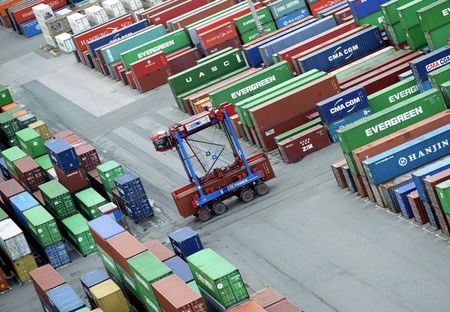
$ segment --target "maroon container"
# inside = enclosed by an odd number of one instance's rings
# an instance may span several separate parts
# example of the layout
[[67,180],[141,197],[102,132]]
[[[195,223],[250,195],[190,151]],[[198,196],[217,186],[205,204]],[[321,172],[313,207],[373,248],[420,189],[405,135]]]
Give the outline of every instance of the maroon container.
[[203,33],[199,34],[199,39],[202,46],[205,50],[216,46],[226,41],[234,39],[238,37],[238,32],[237,34],[236,28],[233,22],[225,23]]
[[168,62],[164,52],[160,52],[135,62],[130,65],[130,68],[135,78],[141,78],[147,76],[152,73],[168,67]]
[[345,159],[340,161],[339,161],[331,165],[331,168],[337,182],[338,186],[342,189],[344,189],[348,187],[343,171],[342,167],[346,165],[347,163]]
[[133,276],[126,260],[147,250],[145,246],[141,243],[127,231],[125,231],[107,240],[104,251],[111,256],[117,264],[131,276]]
[[159,241],[154,239],[148,241],[143,243],[144,246],[156,257],[161,261],[165,261],[171,258],[175,257],[175,253],[171,250],[165,246]]
[[428,177],[424,179],[424,182],[428,197],[430,201],[431,206],[434,210],[439,222],[442,231],[450,236],[450,228],[449,223],[441,204],[440,200],[436,191],[435,186],[450,179],[450,169],[447,169],[434,175]]
[[45,183],[46,181],[44,174],[42,170],[36,162],[29,156],[27,156],[14,162],[14,166],[16,167],[19,180],[21,181],[22,185],[30,191],[33,192],[37,190],[39,185]]
[[183,52],[178,54],[172,55],[168,55],[167,58],[172,74],[174,75],[195,66],[197,64],[196,61],[201,58],[200,52],[199,52],[197,47],[193,48],[190,48]]
[[96,169],[97,166],[101,163],[100,159],[96,150],[92,145],[88,144],[82,146],[75,149],[76,154],[77,154],[79,160],[82,168],[87,172]]
[[340,92],[339,85],[335,76],[328,75],[309,84],[292,91],[251,109],[249,111],[259,138],[264,149],[271,150],[276,147],[274,136],[285,132],[306,121],[306,117],[316,111],[315,105],[319,102],[328,98]]
[[[248,302],[243,303],[236,307],[229,310],[227,311],[234,312],[266,312],[266,310],[264,309],[255,302],[253,301],[246,301]],[[282,311],[277,311],[280,312]]]
[[123,62],[118,62],[112,65],[112,66],[114,73],[116,77],[115,79],[118,81],[121,81],[121,78],[120,71],[124,70],[124,66]]
[[298,307],[290,301],[286,299],[283,299],[283,300],[270,306],[265,308],[265,311],[268,312],[303,312],[303,309],[302,309]]
[[103,55],[100,50],[104,47],[107,45],[95,49],[95,54],[97,58],[99,67],[99,68],[96,69],[101,72],[103,75],[108,76],[110,75],[109,69],[103,56]]
[[265,308],[274,304],[286,298],[271,287],[267,287],[255,293],[250,296],[250,300],[252,300],[265,309]]
[[350,172],[351,175],[355,184],[358,194],[362,196],[363,197],[367,197],[367,191],[365,185],[362,180],[362,176],[360,175],[355,174],[352,172]]
[[126,71],[124,67],[123,69],[119,70],[119,73],[120,79],[124,85],[128,85],[129,84],[128,80],[126,76]]
[[69,136],[75,134],[70,130],[64,130],[59,132],[58,132],[53,135],[54,138],[59,139],[63,139]]
[[176,5],[171,6],[171,7],[150,16],[147,16],[147,18],[151,23],[153,25],[164,24],[162,25],[167,26],[167,21],[191,11],[200,7],[210,2],[209,0],[188,0],[183,2]]
[[133,78],[133,73],[130,71],[125,72],[126,76],[131,88],[133,89],[137,89],[136,83],[134,77]]
[[49,263],[45,265],[33,270],[29,274],[34,287],[39,298],[43,301],[49,306],[51,306],[48,298],[46,292],[52,289],[65,283],[64,279],[58,273]]
[[151,73],[151,74],[144,77],[138,78],[136,78],[136,83],[137,87],[141,93],[144,93],[151,90],[163,85],[167,83],[168,78],[171,74],[170,68],[168,67],[165,69],[163,69],[156,72]]
[[211,47],[207,49],[205,49],[205,53],[206,55],[210,55],[217,52],[229,47],[241,49],[242,47],[239,37],[235,37],[233,38],[228,40]]
[[175,274],[173,274],[152,284],[152,288],[155,296],[162,310],[166,312],[183,312],[187,311],[192,312],[207,312],[205,304],[202,297],[195,292]]
[[331,144],[326,129],[322,125],[318,125],[300,133],[278,143],[278,148],[282,157],[283,161],[287,163],[291,163],[296,162],[308,155]]
[[89,187],[89,182],[82,169],[80,168],[79,168],[68,173],[66,173],[60,169],[56,166],[54,166],[54,169],[58,178],[59,182],[71,192],[74,193],[79,191],[85,188]]
[[428,221],[428,217],[424,206],[419,196],[418,191],[413,191],[407,195],[408,201],[413,212],[414,217],[415,221],[419,223],[421,225],[426,224]]
[[348,18],[353,19],[353,17],[350,9],[349,7],[344,9],[343,9],[333,14],[334,17],[336,21],[340,24],[344,23],[344,21],[350,19]]
[[3,203],[9,208],[11,209],[11,206],[9,198],[25,191],[25,190],[16,180],[12,179],[11,179],[4,182],[0,183],[0,194],[2,198]]
[[362,175],[358,175],[360,178],[366,190],[368,198],[373,202],[375,202],[375,198],[371,188],[368,180],[367,177]]

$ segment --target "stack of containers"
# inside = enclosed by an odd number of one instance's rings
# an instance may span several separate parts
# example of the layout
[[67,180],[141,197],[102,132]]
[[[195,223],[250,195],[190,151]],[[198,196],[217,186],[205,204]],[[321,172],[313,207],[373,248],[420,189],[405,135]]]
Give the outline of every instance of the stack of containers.
[[[1,138],[3,143],[8,146],[13,146],[17,145],[17,140],[15,134],[15,132],[19,130],[19,126],[16,119],[8,112],[2,112],[4,113],[0,113],[0,128]],[[11,103],[10,103],[6,105],[11,105]]]
[[67,17],[67,20],[71,29],[73,33],[74,34],[78,34],[87,30],[91,28],[91,26],[87,17],[87,16],[77,12],[72,14]]
[[27,156],[28,155],[19,148],[20,147],[14,146],[12,147],[2,151],[1,153],[3,158],[6,163],[7,168],[8,170],[9,176],[17,181],[18,181],[18,174],[14,165],[14,162],[23,158]]
[[[245,15],[234,20],[234,24],[238,32],[242,43],[247,43],[253,41],[259,34],[256,24],[251,13]],[[270,10],[266,6],[256,11],[258,17],[259,17],[262,28],[264,33],[270,33],[278,29],[273,20]]]
[[184,227],[173,232],[168,235],[171,245],[176,255],[183,259],[187,259],[187,257],[204,249],[203,244],[199,236],[195,231],[188,227]]
[[0,223],[0,252],[1,258],[5,261],[6,265],[14,271],[16,276],[21,283],[23,283],[29,280],[29,273],[37,267],[37,265],[31,251],[27,241],[22,231],[13,220],[9,218],[4,218]]
[[77,311],[85,307],[85,305],[81,299],[76,293],[71,286],[65,283],[61,285],[53,288],[47,291],[46,294],[50,303],[48,309],[45,311]]
[[91,293],[91,292],[90,288],[107,280],[110,279],[108,273],[103,269],[99,269],[95,270],[85,274],[80,277],[80,281],[87,299],[92,309],[94,309],[98,307]]
[[96,25],[104,23],[108,21],[108,17],[105,9],[97,5],[95,5],[85,9],[84,11],[89,22],[93,24],[94,25]]
[[430,73],[448,64],[448,60],[450,57],[450,44],[442,48],[434,51],[416,59],[410,62],[410,65],[416,81],[418,87],[421,92],[425,91],[431,88],[431,85],[428,76]]
[[53,215],[57,217],[60,220],[62,220],[73,215],[77,214],[75,204],[69,191],[62,184],[55,180],[53,180],[39,186],[39,189],[46,204],[46,207],[50,209]]
[[71,192],[74,193],[83,189],[89,186],[89,184],[85,174],[80,167],[80,163],[74,148],[63,139],[54,139],[46,142],[45,145],[47,147],[50,158],[60,183]]
[[112,192],[116,187],[114,179],[124,174],[122,166],[116,162],[111,160],[111,161],[106,162],[97,166],[97,171],[99,175],[104,188],[110,200],[113,201],[114,199]]
[[390,0],[378,0],[368,1],[352,0],[348,0],[349,7],[353,17],[355,18],[359,25],[370,24],[379,27],[379,29],[384,29],[382,24],[384,20],[383,15],[380,6]]
[[55,35],[55,40],[58,47],[63,51],[67,53],[70,53],[74,51],[75,49],[74,43],[73,43],[72,39],[72,35],[71,35],[68,33],[63,33],[56,36]]
[[88,227],[88,221],[80,214],[76,214],[62,220],[62,222],[65,232],[68,236],[74,247],[84,256],[91,254],[96,252],[96,246],[94,240],[90,231]]
[[272,14],[273,18],[278,29],[285,27],[310,15],[308,10],[306,6],[305,0],[278,0],[271,3],[267,6]]
[[319,12],[328,8],[334,5],[337,5],[342,3],[343,2],[348,2],[345,0],[332,0],[334,1],[326,0],[306,0],[309,10],[314,17],[315,17],[319,16]]
[[140,178],[132,173],[126,173],[115,178],[114,181],[120,196],[124,203],[127,213],[133,220],[138,221],[145,219],[154,215],[153,210],[150,204]]
[[76,201],[82,212],[89,220],[93,220],[101,215],[98,208],[106,204],[107,202],[105,198],[103,197],[92,188],[89,188],[75,194]]
[[122,3],[118,0],[107,0],[102,2],[102,5],[108,15],[112,18],[120,17],[121,16],[126,14],[126,11]]
[[20,148],[27,154],[33,158],[36,158],[45,154],[46,154],[46,150],[42,136],[36,131],[31,128],[26,128],[16,132],[17,141]]
[[409,3],[411,0],[392,0],[381,5],[381,10],[383,14],[385,28],[388,36],[392,44],[397,48],[401,48],[406,42],[406,34],[403,30],[403,26],[400,22],[399,14],[397,12],[397,8],[398,8]]
[[447,0],[439,0],[418,10],[417,13],[421,30],[425,33],[425,37],[428,45],[431,50],[435,50],[443,47],[448,44],[449,35],[450,31],[450,22],[449,5]]
[[144,245],[147,249],[149,251],[161,261],[165,261],[170,259],[176,256],[174,252],[168,248],[163,245],[160,241],[153,239],[143,243]]
[[41,3],[36,6],[32,8],[34,16],[35,16],[38,22],[40,30],[42,31],[45,40],[47,44],[51,46],[56,47],[57,45],[54,39],[50,33],[50,31],[46,23],[47,20],[55,18],[55,15],[52,9],[49,5]]
[[29,192],[33,192],[37,191],[40,185],[46,182],[46,177],[42,169],[30,156],[26,156],[14,162],[14,166],[16,167],[18,178],[21,183]]
[[47,295],[48,291],[66,283],[63,278],[59,274],[52,266],[47,264],[36,269],[30,272],[30,277],[38,297],[45,311],[51,311],[50,306],[51,304]]

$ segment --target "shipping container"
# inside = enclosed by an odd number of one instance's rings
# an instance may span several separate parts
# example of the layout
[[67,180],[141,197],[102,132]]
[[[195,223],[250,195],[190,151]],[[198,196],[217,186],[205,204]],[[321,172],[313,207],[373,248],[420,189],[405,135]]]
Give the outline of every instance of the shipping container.
[[439,173],[426,178],[424,180],[427,196],[430,200],[430,206],[434,212],[443,232],[450,235],[450,226],[448,221],[446,217],[439,199],[436,189],[436,185],[437,185],[450,179],[450,168]]
[[93,271],[85,274],[80,277],[80,281],[84,291],[93,310],[97,307],[98,307],[92,296],[90,289],[92,287],[109,279],[109,277],[107,273],[104,269],[97,269]]
[[185,227],[169,234],[168,236],[173,249],[176,255],[177,255],[183,259],[185,259],[189,256],[201,250],[204,248],[200,238],[198,234],[189,227]]
[[148,241],[143,243],[144,245],[147,249],[153,255],[161,261],[165,261],[176,256],[174,252],[165,246],[159,241],[154,239]]
[[[419,20],[418,16],[417,11],[427,5],[432,4],[436,0],[415,0],[408,3],[397,8],[397,13],[399,16],[399,20],[402,25],[404,29],[409,29],[415,26],[419,25]],[[423,30],[422,33],[423,36]]]
[[337,134],[338,130],[357,122],[371,115],[372,112],[371,109],[363,109],[348,115],[341,119],[329,124],[325,126],[327,130],[330,137],[330,140],[335,143],[339,141]]
[[168,21],[181,15],[201,7],[209,3],[209,0],[188,0],[172,6],[164,10],[158,12],[152,15],[147,15],[146,17],[152,25],[156,25],[163,24],[166,28]]
[[89,183],[87,179],[84,171],[80,168],[71,171],[66,173],[61,169],[57,165],[52,169],[56,175],[55,179],[57,178],[60,183],[72,193],[78,192],[89,187]]
[[433,30],[450,23],[449,5],[447,0],[441,0],[437,1],[433,1],[431,4],[424,6],[418,10],[416,12],[422,31],[427,32]]
[[446,181],[441,183],[436,186],[436,191],[438,195],[441,205],[446,215],[447,219],[448,220],[449,220],[450,210],[450,179]]
[[34,19],[32,20],[19,25],[20,32],[26,37],[29,38],[33,37],[42,33],[39,23],[36,19]]
[[[267,311],[253,301],[248,301],[236,307],[229,310],[231,312],[265,312]],[[280,310],[279,310],[277,311],[284,312]]]
[[[234,19],[234,23],[238,32],[241,34],[245,33],[256,28],[257,28],[256,23],[253,18],[252,12],[241,17]],[[265,24],[270,22],[273,21],[269,8],[265,7],[256,11],[256,12],[261,24]]]
[[284,299],[272,305],[266,308],[265,307],[265,311],[270,312],[303,312],[303,310],[295,305],[290,301],[288,299]]
[[448,42],[450,30],[450,23],[446,25],[436,29],[426,32],[425,33],[425,38],[429,48],[433,51],[439,49],[448,45]]
[[388,2],[387,2],[380,5],[380,8],[383,14],[384,19],[387,24],[392,25],[397,24],[401,21],[397,12],[397,8],[398,8],[409,3],[412,0],[393,0]]
[[83,302],[71,287],[67,284],[63,284],[52,289],[46,292],[50,302],[50,306],[53,311],[65,311],[70,312],[79,310],[85,306]]
[[345,159],[331,165],[332,171],[335,177],[337,183],[340,188],[343,189],[347,188],[347,182],[345,178],[343,170],[343,166],[347,165],[347,163]]
[[436,174],[449,168],[450,168],[450,158],[448,157],[443,159],[427,165],[424,167],[412,173],[412,178],[416,186],[420,199],[425,202],[431,202],[427,195],[424,183],[424,179],[432,175]]
[[295,11],[275,20],[276,27],[279,29],[283,28],[309,16],[310,14],[309,10],[306,8],[302,8],[300,9]]
[[88,226],[87,221],[81,214],[76,214],[61,221],[65,229],[65,232],[68,236],[74,247],[84,256],[86,256],[92,253],[96,252],[96,246],[93,238]]
[[110,311],[124,312],[128,312],[129,308],[126,300],[123,294],[121,289],[110,279],[109,279],[91,287],[90,291],[95,302],[100,309],[105,312]]
[[64,279],[60,275],[51,265],[47,264],[40,267],[30,272],[30,277],[37,294],[39,298],[43,301],[49,306],[50,302],[47,296],[46,292],[65,283]]
[[0,246],[4,255],[5,255],[11,260],[16,260],[31,253],[31,251],[27,241],[22,231],[12,219],[6,218],[0,222]]
[[187,258],[189,266],[194,276],[196,283],[213,297],[226,308],[230,307],[249,298],[249,295],[238,269],[211,249],[204,249]]
[[417,85],[414,77],[410,77],[400,81],[390,86],[372,94],[368,98],[370,109],[375,113],[399,103],[416,95],[419,94],[419,89]]
[[193,280],[193,276],[190,270],[188,265],[184,260],[177,256],[174,257],[163,262],[173,273],[175,275],[185,283],[188,283]]
[[10,200],[11,206],[14,212],[15,216],[23,226],[28,226],[25,219],[23,214],[25,211],[35,207],[38,206],[38,202],[34,199],[30,193],[26,192],[22,192],[22,193],[16,195],[10,198]]
[[30,277],[29,273],[34,270],[38,267],[35,260],[33,255],[29,254],[29,255],[24,256],[16,260],[13,260],[12,263],[13,270],[18,280],[22,283],[24,283],[30,279]]
[[31,192],[37,191],[39,186],[40,185],[46,182],[46,179],[42,169],[38,165],[29,155],[25,157],[18,160],[13,163],[16,168],[17,176],[22,183],[25,188]]
[[77,193],[75,195],[76,200],[84,215],[91,220],[96,218],[101,215],[97,208],[107,203],[106,199],[104,198],[92,188],[87,189]]
[[410,62],[411,68],[413,72],[419,88],[422,92],[430,88],[430,85],[427,74],[439,68],[444,66],[450,62],[450,45],[447,46],[442,48],[425,55],[414,60]]
[[46,256],[47,259],[52,267],[57,268],[62,266],[71,262],[71,260],[68,251],[64,242],[61,241],[49,246],[44,248],[44,252]]
[[56,139],[50,140],[45,142],[45,147],[46,145],[51,160],[53,164],[61,169],[64,173],[68,173],[73,170],[79,168],[80,164],[74,148],[63,139]]
[[10,202],[10,198],[21,193],[25,191],[23,187],[14,179],[10,179],[8,180],[0,183],[0,189],[1,201],[7,208],[12,209],[12,206]]
[[374,13],[380,10],[380,6],[385,3],[389,1],[387,0],[374,0],[370,1],[352,0],[348,0],[348,3],[351,10],[352,14],[355,18],[362,18]]
[[405,218],[410,219],[414,216],[409,202],[407,196],[409,194],[414,191],[415,191],[415,186],[414,182],[411,182],[407,184],[395,189],[394,192],[400,207],[400,212]]
[[299,126],[281,134],[275,137],[274,138],[275,142],[278,143],[302,132],[316,126],[321,124],[321,120],[320,118],[316,118],[312,120]]
[[13,100],[10,92],[8,88],[4,86],[0,86],[0,107],[4,106],[8,104],[13,103]]
[[40,204],[36,206],[23,212],[24,217],[27,224],[27,226],[43,248],[54,244],[62,240],[62,237],[55,220]]
[[450,64],[448,64],[428,74],[429,82],[430,80],[431,87],[439,90],[441,85],[447,82],[450,82]]
[[254,293],[250,296],[250,300],[254,301],[255,302],[260,306],[265,309],[279,302],[286,298],[274,289],[270,287],[267,287],[263,289]]
[[428,222],[428,218],[426,212],[426,211],[422,202],[420,199],[417,191],[410,192],[407,196],[408,201],[414,216],[415,221],[421,225],[425,224]]
[[97,166],[97,170],[101,179],[103,186],[108,193],[113,189],[116,187],[115,184],[114,179],[119,176],[123,175],[123,169],[121,165],[114,161],[109,161],[104,163]]
[[314,17],[318,16],[318,12],[331,6],[341,2],[344,2],[344,0],[307,0],[308,7]]

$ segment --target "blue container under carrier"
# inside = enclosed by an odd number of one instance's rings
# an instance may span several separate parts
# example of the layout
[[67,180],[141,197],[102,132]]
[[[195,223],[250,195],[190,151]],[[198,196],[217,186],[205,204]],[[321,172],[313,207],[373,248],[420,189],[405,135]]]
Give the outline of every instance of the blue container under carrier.
[[112,237],[125,231],[123,227],[119,225],[116,221],[111,218],[110,216],[105,215],[97,218],[88,222],[89,227],[96,232],[97,235],[104,240],[106,240]]
[[433,71],[444,66],[445,65],[450,63],[450,44],[442,48],[415,59],[410,62],[410,65],[418,86],[421,91],[421,93],[432,88],[428,80],[428,74]]
[[74,312],[86,306],[81,299],[72,288],[72,287],[67,284],[63,284],[52,289],[46,292],[47,295],[50,302],[52,312]]
[[330,137],[331,141],[335,143],[338,142],[337,130],[338,130],[346,126],[354,123],[358,121],[363,118],[367,117],[372,114],[371,113],[371,109],[369,108],[365,108],[348,115],[341,119],[327,125],[325,125],[326,128]]
[[296,30],[262,45],[259,48],[259,52],[262,58],[265,65],[268,66],[272,65],[274,63],[273,56],[274,54],[283,50],[317,35],[326,31],[336,26],[338,22],[331,16],[318,21]]
[[302,8],[302,9],[292,12],[276,20],[275,21],[276,27],[279,29],[285,27],[310,15],[310,11],[306,8]]
[[62,139],[56,139],[50,140],[45,142],[45,146],[47,147],[49,154],[51,162],[60,169],[66,173],[68,173],[80,167],[80,163],[77,156],[74,148],[68,143]]
[[37,35],[42,33],[42,31],[37,20],[35,19],[32,20],[27,22],[19,25],[20,32],[25,36],[25,37],[30,38]]
[[377,26],[372,26],[344,39],[338,41],[308,55],[296,60],[301,72],[306,72],[312,69],[317,69],[321,71],[330,71],[360,58],[378,49],[382,48],[383,44],[382,36]]
[[28,225],[24,217],[23,212],[34,207],[38,206],[39,204],[33,196],[29,193],[25,191],[10,198],[10,202],[16,216],[20,223],[24,226],[28,228]]
[[189,256],[199,251],[204,249],[203,245],[197,232],[188,227],[185,227],[169,234],[168,236],[175,254],[183,259],[185,259]]
[[7,180],[11,178],[9,172],[9,171],[7,167],[6,160],[5,162],[4,158],[0,158],[0,170],[2,175],[5,180]]
[[400,213],[405,217],[409,219],[413,218],[414,216],[410,205],[408,200],[407,195],[415,190],[415,186],[414,182],[411,182],[398,188],[396,188],[394,192],[400,209]]
[[114,181],[121,198],[127,202],[135,201],[147,197],[146,193],[140,178],[136,175],[132,173],[126,173],[126,174],[116,177]]
[[183,282],[187,283],[193,280],[193,276],[191,271],[187,263],[182,259],[178,256],[169,259],[163,262],[175,275],[177,275]]
[[348,0],[348,3],[353,17],[358,19],[369,16],[370,15],[375,12],[380,11],[380,6],[391,0]]
[[369,108],[369,103],[363,87],[357,86],[342,92],[336,95],[316,104],[316,108],[319,114],[321,119],[324,124],[330,124],[362,109]]
[[98,269],[81,276],[80,279],[81,284],[90,304],[92,309],[98,308],[93,297],[91,293],[90,288],[100,283],[109,279],[110,278],[107,272],[103,269]]
[[65,244],[65,243],[61,241],[57,243],[44,248],[44,252],[47,258],[47,259],[52,267],[57,268],[62,266],[71,262],[71,260]]
[[441,160],[436,162],[418,170],[412,173],[412,178],[416,185],[417,190],[419,194],[420,199],[425,202],[429,202],[429,199],[427,195],[424,183],[424,179],[428,177],[436,174],[449,168],[450,168],[450,157]]
[[248,63],[250,66],[256,68],[261,67],[263,60],[259,51],[259,47],[271,41],[281,37],[289,33],[299,29],[308,25],[316,21],[313,17],[312,19],[288,29],[287,29],[280,33],[272,36],[266,39],[246,47],[243,50]]
[[135,221],[139,221],[152,216],[154,215],[153,209],[152,208],[147,197],[138,200],[126,203],[125,204],[126,211],[128,215],[129,216]]

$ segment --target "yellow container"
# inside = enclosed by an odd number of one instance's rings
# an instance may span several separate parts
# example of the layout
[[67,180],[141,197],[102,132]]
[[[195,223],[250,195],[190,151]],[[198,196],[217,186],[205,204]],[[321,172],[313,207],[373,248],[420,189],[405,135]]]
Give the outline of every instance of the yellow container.
[[91,295],[99,308],[105,312],[128,312],[129,308],[126,300],[121,290],[114,281],[110,279],[105,281],[90,288]]
[[20,282],[24,283],[30,279],[29,272],[30,272],[38,267],[33,256],[31,254],[22,257],[16,260],[12,261],[13,267],[17,277],[18,278]]
[[47,124],[43,121],[41,120],[36,120],[38,121],[34,122],[27,126],[33,129],[40,134],[43,139],[46,140],[50,139],[51,137]]

